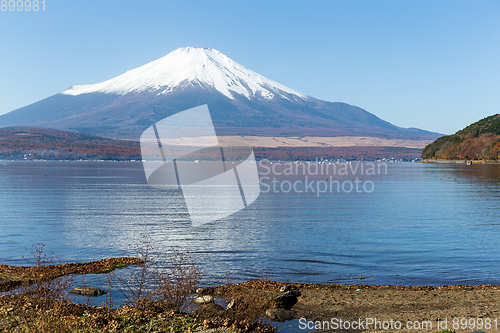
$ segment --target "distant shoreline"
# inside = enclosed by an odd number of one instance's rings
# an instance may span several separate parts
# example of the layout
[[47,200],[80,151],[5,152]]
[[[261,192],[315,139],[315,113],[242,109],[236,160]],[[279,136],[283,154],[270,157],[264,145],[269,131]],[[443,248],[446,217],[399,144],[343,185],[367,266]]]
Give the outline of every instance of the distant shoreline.
[[446,164],[466,164],[467,161],[469,161],[473,164],[500,164],[500,161],[488,160],[487,161],[483,160],[435,160],[425,159],[421,161],[417,161],[416,163],[425,163]]
[[[253,148],[256,159],[289,160],[309,160],[320,159],[367,160],[390,159],[410,161],[421,157],[422,151],[429,140],[411,140],[361,136],[305,137],[237,136],[220,136],[219,140],[236,145],[249,146]],[[25,127],[0,128],[0,158],[4,159],[27,160],[141,160],[142,156],[140,143],[135,141],[104,138],[87,134],[49,129]],[[178,156],[193,153],[187,147],[197,141],[181,142],[172,142]],[[207,158],[209,152],[197,151],[200,159]]]

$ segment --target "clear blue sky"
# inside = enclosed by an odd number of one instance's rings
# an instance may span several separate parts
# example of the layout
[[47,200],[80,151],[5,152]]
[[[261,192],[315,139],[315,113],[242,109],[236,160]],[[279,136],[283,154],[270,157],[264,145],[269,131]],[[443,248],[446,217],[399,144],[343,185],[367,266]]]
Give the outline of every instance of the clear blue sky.
[[161,57],[180,46],[214,47],[241,64],[288,87],[324,100],[344,102],[358,106],[398,126],[413,127],[450,134],[479,119],[500,112],[500,0],[437,0],[295,1],[129,1],[124,0],[88,1],[46,0],[46,12],[0,12],[0,115],[60,92],[72,85],[98,83]]

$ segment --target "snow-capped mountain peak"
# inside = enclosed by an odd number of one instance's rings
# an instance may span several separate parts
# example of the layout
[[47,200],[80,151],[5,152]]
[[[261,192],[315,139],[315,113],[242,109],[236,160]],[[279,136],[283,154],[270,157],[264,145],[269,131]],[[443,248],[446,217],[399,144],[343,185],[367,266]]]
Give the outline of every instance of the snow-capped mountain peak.
[[217,50],[210,48],[202,48],[187,47],[177,49],[163,57],[109,80],[97,84],[72,86],[61,94],[77,96],[83,94],[96,92],[123,95],[134,92],[154,91],[158,94],[168,94],[176,88],[191,85],[201,85],[212,87],[229,98],[234,100],[234,94],[242,95],[249,99],[255,96],[271,99],[276,95],[289,99],[289,95],[294,95],[302,99],[308,99],[309,96],[298,92],[269,79],[237,63]]

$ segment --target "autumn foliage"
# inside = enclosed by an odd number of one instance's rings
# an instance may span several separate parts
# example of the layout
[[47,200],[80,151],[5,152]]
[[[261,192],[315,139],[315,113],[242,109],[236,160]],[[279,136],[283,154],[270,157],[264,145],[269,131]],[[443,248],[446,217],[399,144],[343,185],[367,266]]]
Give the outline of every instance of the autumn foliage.
[[433,159],[456,160],[464,159],[469,160],[500,160],[500,114],[497,114],[483,119],[475,123],[452,135],[439,138],[431,144],[425,147],[422,153],[422,157],[426,159]]
[[[141,160],[141,150],[139,142],[127,140],[116,140],[74,132],[32,127],[9,127],[0,129],[0,159],[53,160]],[[254,147],[254,151],[256,159],[285,160],[310,160],[321,159],[372,160],[388,158],[407,160],[412,160],[419,157],[422,149],[397,147],[357,146],[355,147],[280,147],[276,148]],[[209,159],[211,152],[206,148],[203,152],[196,152],[196,156],[192,155],[193,159]],[[171,152],[179,156],[183,155],[182,148],[178,148],[179,151]],[[237,157],[247,157],[246,153]]]
[[40,159],[51,160],[74,159],[101,160],[122,160],[141,159],[139,142],[109,139],[91,135],[73,132],[31,127],[8,127],[0,129],[0,158],[5,159]]

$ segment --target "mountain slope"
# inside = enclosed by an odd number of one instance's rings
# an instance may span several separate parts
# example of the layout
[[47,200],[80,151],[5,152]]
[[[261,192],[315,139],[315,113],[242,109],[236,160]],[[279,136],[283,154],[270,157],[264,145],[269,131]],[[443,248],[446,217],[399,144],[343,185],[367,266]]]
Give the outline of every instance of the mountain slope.
[[426,159],[443,159],[450,160],[463,159],[486,160],[498,160],[500,157],[500,114],[496,114],[472,124],[450,136],[444,136],[439,138],[431,144],[425,147],[422,153],[422,157]]
[[338,102],[334,103],[319,100],[286,87],[264,77],[240,65],[216,50],[187,47],[175,50],[164,57],[104,82],[92,85],[74,86],[59,94],[0,116],[0,126],[16,126],[20,125],[72,130],[115,138],[138,139],[144,130],[156,122],[178,112],[204,104],[208,104],[218,135],[298,136],[322,136],[355,135],[411,139],[435,139],[440,134],[414,129],[406,129],[395,126],[358,107]]
[[254,72],[235,62],[217,50],[188,47],[178,49],[159,59],[125,73],[115,78],[98,84],[78,86],[72,86],[61,94],[76,96],[87,93],[115,93],[121,95],[129,93],[138,93],[148,91],[153,91],[159,94],[167,94],[177,87],[184,87],[202,85],[211,86],[230,99],[234,99],[234,94],[242,95],[249,99],[256,96],[271,100],[276,94],[286,98],[298,99],[308,99],[307,95],[295,91]]

